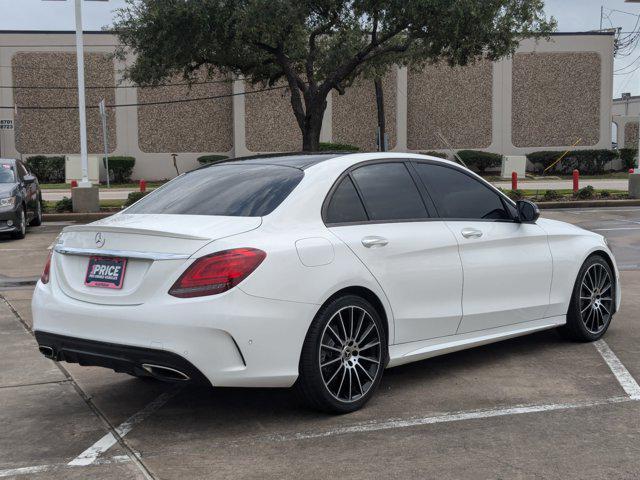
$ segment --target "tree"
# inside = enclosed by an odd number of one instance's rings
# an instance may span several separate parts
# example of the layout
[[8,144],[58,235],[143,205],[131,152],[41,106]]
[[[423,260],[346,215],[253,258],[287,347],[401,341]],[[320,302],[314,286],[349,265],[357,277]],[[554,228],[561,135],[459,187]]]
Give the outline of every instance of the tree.
[[197,71],[230,73],[244,76],[250,83],[274,86],[281,79],[288,85],[292,109],[303,137],[303,150],[318,150],[320,131],[329,93],[334,89],[341,94],[361,75],[383,76],[393,65],[404,65],[419,69],[428,63],[445,62],[452,66],[464,65],[482,58],[495,60],[514,52],[522,38],[546,35],[556,26],[553,18],[547,20],[543,12],[543,0],[194,0],[127,0],[127,5],[117,12],[114,29],[122,45],[136,55],[126,74],[129,79],[141,85],[152,85],[179,73],[187,80],[193,80]]

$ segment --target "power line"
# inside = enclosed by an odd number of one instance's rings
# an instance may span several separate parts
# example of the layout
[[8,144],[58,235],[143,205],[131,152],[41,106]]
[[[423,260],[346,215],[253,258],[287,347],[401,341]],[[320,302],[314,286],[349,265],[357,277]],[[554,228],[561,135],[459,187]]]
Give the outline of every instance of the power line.
[[[252,94],[281,89],[290,88],[287,86],[281,86],[277,87],[272,87],[254,90],[247,92],[240,92],[236,93],[187,99],[161,101],[141,103],[120,104],[106,105],[107,108],[135,107],[165,105],[201,101],[203,101]],[[55,110],[78,109],[78,105],[74,106],[27,106],[23,107],[19,106],[0,106],[0,109],[35,110]],[[100,107],[91,105],[86,107],[88,109],[95,109]]]
[[[143,89],[150,88],[199,85],[212,84],[233,83],[233,80],[210,80],[212,81],[191,82],[169,83],[153,85],[144,85],[140,86],[136,85],[121,85],[99,86],[85,86],[85,89],[112,89],[135,88],[139,88]],[[0,89],[20,89],[51,90],[77,90],[77,86],[18,86],[0,85]]]

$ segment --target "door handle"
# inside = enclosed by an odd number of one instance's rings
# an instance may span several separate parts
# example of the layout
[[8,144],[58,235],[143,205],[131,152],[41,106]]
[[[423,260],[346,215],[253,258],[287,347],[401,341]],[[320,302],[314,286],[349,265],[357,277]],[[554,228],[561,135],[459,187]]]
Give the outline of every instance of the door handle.
[[389,243],[387,239],[379,236],[369,236],[362,238],[361,242],[364,247],[369,248],[376,248],[385,246]]
[[461,230],[461,232],[462,236],[466,238],[479,238],[483,235],[482,231],[472,228],[465,228]]

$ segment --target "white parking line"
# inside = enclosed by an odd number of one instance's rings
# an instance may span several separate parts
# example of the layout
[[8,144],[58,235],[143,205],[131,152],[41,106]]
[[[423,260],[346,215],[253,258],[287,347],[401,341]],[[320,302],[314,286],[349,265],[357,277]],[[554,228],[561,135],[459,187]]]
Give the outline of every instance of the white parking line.
[[[69,468],[73,468],[70,465],[62,463],[60,464],[51,464],[32,466],[9,469],[4,470],[0,470],[0,478],[11,477],[22,475],[27,475]],[[118,463],[125,463],[130,461],[130,458],[126,455],[117,455],[119,456],[114,456],[109,459],[95,461],[94,465],[106,465]]]
[[[175,388],[170,391],[164,393],[148,404],[144,408],[133,415],[115,429],[115,431],[121,438],[129,433],[133,427],[161,407],[169,400],[179,392],[180,388]],[[115,435],[111,432],[109,432],[78,456],[68,463],[69,466],[85,466],[94,463],[99,456],[118,442]]]
[[379,422],[375,421],[363,424],[359,424],[327,430],[322,432],[311,432],[269,436],[270,440],[279,441],[302,440],[356,433],[370,432],[436,424],[515,415],[575,409],[628,402],[636,400],[629,397],[614,397],[606,399],[571,403],[528,405],[523,405],[499,408],[445,413],[440,415],[405,419],[398,419]]
[[610,348],[604,340],[599,340],[595,342],[595,346],[609,367],[621,386],[630,398],[634,400],[640,400],[640,386],[615,354]]

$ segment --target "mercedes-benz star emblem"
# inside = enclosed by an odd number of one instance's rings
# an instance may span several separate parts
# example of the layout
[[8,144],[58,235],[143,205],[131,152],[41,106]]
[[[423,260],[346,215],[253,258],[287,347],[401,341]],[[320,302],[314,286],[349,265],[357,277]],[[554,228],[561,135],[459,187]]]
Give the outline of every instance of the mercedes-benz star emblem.
[[100,232],[98,232],[95,236],[95,242],[96,246],[100,248],[101,247],[105,244],[105,240],[102,233]]

